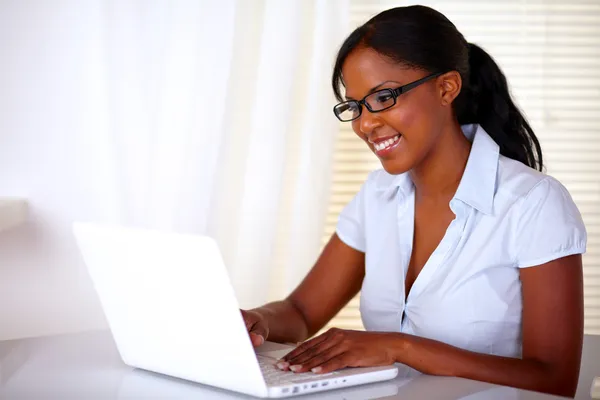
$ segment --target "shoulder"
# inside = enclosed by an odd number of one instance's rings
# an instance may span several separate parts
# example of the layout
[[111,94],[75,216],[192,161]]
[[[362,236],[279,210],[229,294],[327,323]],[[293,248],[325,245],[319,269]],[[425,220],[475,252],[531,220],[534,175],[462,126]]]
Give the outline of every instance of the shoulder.
[[546,180],[554,180],[550,176],[534,169],[520,162],[501,155],[499,159],[496,189],[496,194],[510,199],[517,200],[526,196],[536,187]]
[[495,203],[516,217],[518,228],[528,230],[533,226],[554,231],[560,228],[571,228],[585,233],[585,227],[579,210],[567,188],[558,180],[551,176],[535,170],[517,161],[500,156],[495,199]]
[[553,177],[530,168],[519,162],[501,156],[499,165],[495,203],[506,208],[510,218],[514,222],[513,227],[515,235],[515,253],[518,267],[523,268],[543,264],[552,260],[572,254],[585,252],[587,237],[585,226],[580,213],[576,205],[566,187]]
[[522,163],[500,155],[495,196],[498,201],[504,201],[512,205],[519,205],[521,206],[546,200],[547,206],[556,206],[558,212],[566,206],[576,208],[570,194],[564,185],[559,181],[553,177],[529,167]]

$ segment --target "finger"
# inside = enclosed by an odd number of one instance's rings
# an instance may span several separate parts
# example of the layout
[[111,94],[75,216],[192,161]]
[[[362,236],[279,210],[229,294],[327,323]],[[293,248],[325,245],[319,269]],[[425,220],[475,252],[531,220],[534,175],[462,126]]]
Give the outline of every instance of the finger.
[[310,340],[305,342],[292,351],[282,358],[282,361],[288,361],[293,359],[306,351],[311,348],[318,345],[323,342],[329,339],[331,335],[332,329]]
[[331,335],[323,341],[306,350],[297,356],[290,359],[286,361],[291,365],[304,365],[310,360],[316,357],[330,349],[335,346],[339,345],[339,341],[335,340]]
[[257,334],[253,332],[250,332],[250,338],[252,343],[254,347],[257,347],[263,344],[265,340],[264,337],[264,336]]
[[326,333],[323,334],[305,342],[289,353],[282,357],[276,365],[278,368],[284,371],[288,371],[292,360],[296,360],[300,356],[308,351],[312,351],[314,349],[318,349],[319,345],[320,345],[328,341],[329,337],[330,336]]
[[256,319],[253,315],[246,311],[242,310],[240,310],[242,314],[242,318],[244,321],[244,325],[246,325],[246,329],[249,333],[252,329],[252,326],[256,324]]
[[262,321],[261,322],[257,322],[249,328],[249,333],[262,337],[263,341],[268,337],[268,330],[265,325]]
[[240,311],[242,315],[245,326],[247,330],[251,330],[250,329],[254,323],[248,314],[245,310],[240,310]]
[[318,345],[328,339],[326,335],[327,334],[323,334],[303,343],[297,347],[292,351],[284,356],[281,360],[284,361],[288,361],[298,356],[306,351],[311,348]]
[[250,335],[251,340],[254,347],[262,345],[268,336],[268,330],[265,325],[263,321],[254,314],[243,310],[239,310],[241,311],[245,326]]
[[328,373],[351,366],[352,366],[352,357],[350,353],[345,352],[337,355],[322,363],[318,365],[313,366],[309,366],[311,371],[316,374],[323,374]]
[[339,346],[336,346],[324,351],[306,362],[302,364],[292,364],[289,369],[297,373],[307,372],[319,367],[333,359],[334,359],[345,353],[345,350]]

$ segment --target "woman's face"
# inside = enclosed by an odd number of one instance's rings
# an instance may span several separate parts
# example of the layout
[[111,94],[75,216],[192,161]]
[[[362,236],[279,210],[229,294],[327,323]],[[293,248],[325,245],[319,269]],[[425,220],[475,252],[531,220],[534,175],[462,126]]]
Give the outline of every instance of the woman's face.
[[[443,93],[437,77],[399,96],[394,106],[381,112],[371,113],[363,104],[361,116],[351,122],[355,132],[379,158],[384,169],[391,174],[399,174],[410,170],[420,163],[434,148],[450,109],[442,104]],[[345,60],[342,70],[347,99],[360,100],[374,91],[387,88],[394,89],[427,76],[428,72],[410,68],[392,62],[370,48],[357,48]]]

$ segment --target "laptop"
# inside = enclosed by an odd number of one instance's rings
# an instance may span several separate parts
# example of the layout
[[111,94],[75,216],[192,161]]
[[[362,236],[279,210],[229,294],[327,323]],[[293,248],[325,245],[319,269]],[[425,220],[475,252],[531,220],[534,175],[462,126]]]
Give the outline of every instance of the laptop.
[[[115,397],[121,399],[184,399],[237,400],[250,400],[257,398],[251,396],[198,384],[172,377],[158,374],[140,369],[131,369],[121,377]],[[410,380],[394,380],[336,389],[325,392],[308,393],[301,396],[301,400],[359,400],[389,398],[397,395],[400,388]]]
[[236,297],[216,242],[208,237],[85,223],[75,223],[73,228],[76,239],[96,291],[121,358],[129,366],[257,397],[269,397],[276,398],[323,391],[392,379],[397,376],[398,370],[395,366],[361,368],[350,368],[320,375],[309,373],[298,374],[281,371],[275,366],[276,361],[295,347],[268,342],[254,350],[244,324]]

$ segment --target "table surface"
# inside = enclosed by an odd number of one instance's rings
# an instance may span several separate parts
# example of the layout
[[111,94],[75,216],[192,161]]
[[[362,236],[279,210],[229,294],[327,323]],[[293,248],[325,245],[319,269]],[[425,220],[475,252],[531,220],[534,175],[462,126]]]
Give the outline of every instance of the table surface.
[[[50,398],[120,399],[143,398],[189,398],[226,400],[254,398],[129,367],[122,363],[109,331],[97,331],[84,333],[5,341],[0,341],[0,399],[27,398],[45,399]],[[557,397],[463,379],[426,376],[401,366],[399,377],[390,381],[336,390],[298,397],[303,400],[314,399],[408,399],[552,399]],[[585,336],[584,349],[577,399],[589,399],[593,377],[600,375],[600,336]],[[231,377],[235,379],[235,369]]]

